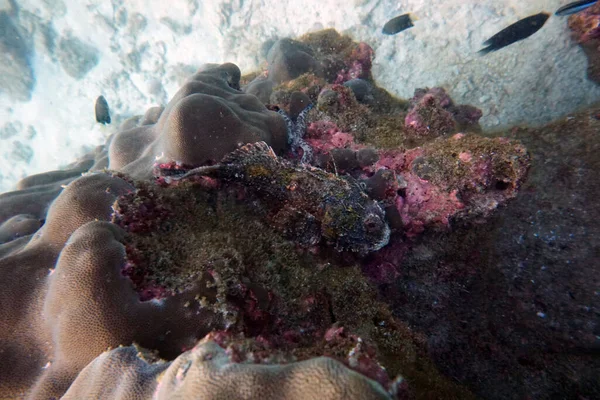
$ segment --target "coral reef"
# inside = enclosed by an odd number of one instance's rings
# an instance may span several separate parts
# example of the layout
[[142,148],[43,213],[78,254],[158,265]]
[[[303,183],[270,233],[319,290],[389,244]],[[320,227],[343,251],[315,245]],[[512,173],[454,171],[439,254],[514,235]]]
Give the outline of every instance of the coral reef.
[[589,79],[600,84],[600,4],[595,4],[578,13],[574,14],[569,17],[568,24],[573,34],[574,39],[578,42],[586,54],[588,61],[588,66],[587,75]]
[[[454,104],[442,88],[418,89],[410,101],[397,100],[375,84],[370,75],[372,49],[328,29],[296,40],[281,39],[269,48],[267,70],[243,78],[234,64],[209,65],[196,72],[165,107],[153,107],[144,116],[128,119],[106,143],[65,169],[25,178],[15,192],[0,195],[0,273],[6,286],[1,295],[0,392],[12,398],[208,398],[237,397],[250,398],[471,399],[476,395],[489,398],[516,398],[505,391],[491,391],[485,384],[507,377],[529,377],[539,371],[545,352],[515,370],[504,351],[513,351],[515,343],[484,327],[486,321],[498,322],[492,311],[495,306],[509,312],[502,285],[490,285],[490,296],[497,302],[469,315],[469,300],[481,308],[481,298],[471,299],[468,288],[481,293],[502,268],[493,266],[498,250],[512,242],[497,232],[487,232],[485,247],[473,246],[480,234],[499,220],[494,211],[514,199],[524,183],[532,158],[514,130],[510,138],[480,136],[477,123],[482,113],[474,107]],[[564,379],[570,368],[581,371],[581,362],[558,362],[550,372],[554,381]],[[522,388],[520,397],[556,394],[557,387],[540,385]],[[586,397],[595,389],[586,379],[570,385]],[[584,325],[575,336],[587,340],[594,328]],[[474,338],[476,330],[462,325],[465,320],[477,327],[482,339]],[[502,335],[519,326],[513,319]]]

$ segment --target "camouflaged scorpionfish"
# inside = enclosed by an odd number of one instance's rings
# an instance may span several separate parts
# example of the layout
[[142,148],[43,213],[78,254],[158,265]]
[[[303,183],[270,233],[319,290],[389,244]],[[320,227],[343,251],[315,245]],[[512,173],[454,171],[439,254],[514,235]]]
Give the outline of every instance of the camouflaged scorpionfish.
[[200,167],[189,171],[180,177],[174,178],[179,180],[198,175],[210,176],[226,182],[234,182],[242,184],[246,190],[253,192],[269,210],[278,228],[287,236],[292,238],[303,246],[310,246],[317,243],[323,238],[339,251],[351,251],[363,254],[380,249],[389,242],[390,230],[385,220],[384,212],[378,203],[367,196],[356,183],[311,166],[296,166],[285,160],[278,158],[270,147],[264,142],[249,143],[228,155],[217,165]]

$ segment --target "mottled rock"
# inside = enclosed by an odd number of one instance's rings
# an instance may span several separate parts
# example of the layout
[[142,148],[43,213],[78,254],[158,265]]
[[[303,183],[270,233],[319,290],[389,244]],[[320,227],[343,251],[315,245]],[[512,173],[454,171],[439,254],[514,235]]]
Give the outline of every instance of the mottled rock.
[[356,98],[359,102],[365,102],[371,94],[372,88],[371,84],[365,80],[356,78],[358,79],[352,79],[343,83],[343,85],[351,89],[354,94]]
[[268,53],[267,57],[267,61],[269,65],[268,72],[269,79],[277,83],[279,83],[293,79],[307,72],[318,72],[321,68],[313,56],[312,50],[307,46],[297,41],[288,38],[279,40],[273,44]]

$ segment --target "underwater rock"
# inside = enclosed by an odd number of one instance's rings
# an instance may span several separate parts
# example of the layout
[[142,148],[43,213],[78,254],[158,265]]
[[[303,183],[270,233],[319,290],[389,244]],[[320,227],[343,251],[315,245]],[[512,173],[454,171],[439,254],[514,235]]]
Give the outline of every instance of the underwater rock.
[[[159,353],[162,358],[173,359],[210,331],[227,328],[239,330],[253,336],[272,337],[275,344],[286,338],[290,346],[305,348],[307,361],[323,353],[318,344],[300,334],[305,329],[324,334],[334,320],[350,328],[357,323],[369,330],[377,329],[373,319],[381,306],[373,302],[374,293],[356,270],[344,271],[339,268],[315,268],[312,261],[302,261],[294,249],[251,220],[248,213],[244,223],[245,229],[240,229],[241,218],[231,213],[236,208],[217,198],[224,192],[197,188],[192,191],[184,185],[169,187],[133,186],[130,179],[119,174],[94,173],[69,183],[52,204],[40,231],[33,236],[16,236],[2,249],[0,266],[8,288],[2,295],[3,304],[10,305],[12,311],[3,311],[3,350],[9,343],[20,344],[7,356],[11,367],[2,371],[0,385],[4,393],[28,392],[32,398],[61,397],[84,367],[107,348],[135,342]],[[379,367],[375,378],[391,383],[381,368],[361,356],[356,363],[348,358],[349,366],[370,376]],[[295,279],[269,277],[274,264],[290,269]],[[352,347],[362,347],[360,339],[334,353],[347,356]],[[154,283],[149,285],[138,278],[140,272],[147,273],[157,267],[149,277]],[[22,209],[24,205],[12,205],[1,198],[4,211]],[[9,330],[20,321],[29,325],[28,331]],[[35,299],[32,306],[17,293]],[[325,281],[328,295],[319,294]],[[178,248],[178,252],[168,255],[167,248]],[[388,322],[389,335],[397,330]],[[360,309],[346,307],[357,302]],[[18,265],[24,273],[13,273]],[[356,320],[356,312],[367,314]],[[373,350],[366,350],[370,357],[375,357]],[[201,247],[192,246],[199,240],[203,243]],[[13,231],[20,228],[9,222]],[[202,267],[193,273],[191,267]],[[101,373],[113,374],[113,369]]]
[[[289,99],[292,92],[301,91],[309,96],[311,102],[315,102],[322,87],[326,84],[340,84],[353,79],[372,81],[371,70],[372,65],[373,51],[366,43],[355,43],[348,36],[342,35],[332,29],[306,34],[296,41],[287,38],[278,40],[271,45],[267,55],[267,69],[260,74],[253,76],[253,80],[247,84],[244,90],[248,93],[256,94],[264,104],[269,103],[285,110],[289,110]],[[365,99],[369,100],[368,94]]]
[[[597,178],[600,121],[593,117],[600,108],[596,106],[539,128],[519,127],[495,134],[520,141],[530,152],[531,166],[517,196],[484,224],[455,226],[450,234],[430,233],[414,242],[404,242],[404,249],[388,246],[377,254],[378,261],[368,266],[374,269],[385,261],[393,263],[400,276],[391,284],[384,284],[382,292],[399,317],[428,335],[429,352],[441,369],[464,382],[481,398],[496,400],[558,396],[568,398],[574,393],[585,398],[595,398],[600,391],[598,379],[600,360],[597,356],[599,322],[595,312],[600,309],[596,255],[592,250],[600,246],[599,208],[600,182]],[[394,260],[394,255],[402,251],[402,260]]]
[[432,138],[453,133],[457,131],[467,131],[478,132],[480,129],[478,122],[482,115],[482,111],[471,105],[455,105],[451,98],[447,94],[443,88],[436,87],[432,88],[416,89],[413,98],[410,99],[409,106],[410,108],[405,120],[406,130],[407,135],[417,138]]
[[369,99],[372,99],[371,93],[372,89],[370,84],[365,79],[353,79],[346,81],[343,85],[351,89],[355,97],[359,102],[364,103],[368,102]]
[[407,115],[405,119],[405,131],[408,137],[421,138],[425,137],[430,138],[446,135],[455,131],[456,127],[454,120],[449,112],[443,109],[440,102],[431,94],[426,94],[418,101]]
[[333,29],[326,29],[321,31],[309,33],[301,37],[300,40],[312,49],[315,58],[321,65],[324,77],[328,83],[334,83],[341,84],[349,80],[358,78],[372,81],[371,70],[374,53],[370,46],[366,43],[362,42],[356,43],[348,35],[341,35]]
[[323,87],[317,99],[316,106],[316,111],[310,121],[322,120],[333,123],[341,130],[345,132],[351,133],[357,138],[363,138],[368,135],[368,131],[377,124],[376,117],[372,111],[365,105],[358,102],[351,89],[343,85],[338,84],[334,84]]
[[277,84],[294,79],[303,74],[309,72],[313,72],[318,74],[319,67],[317,62],[312,55],[312,50],[301,42],[285,38],[287,39],[281,39],[274,43],[267,54],[268,70],[268,75],[269,79]]
[[[402,180],[402,188],[387,203],[395,205],[402,218],[406,236],[414,236],[429,228],[446,230],[450,227],[450,221],[459,222],[483,220],[501,204],[515,197],[519,188],[526,178],[530,162],[529,156],[525,148],[518,142],[503,138],[486,138],[471,134],[467,135],[460,133],[447,138],[439,138],[422,146],[404,152],[392,151],[381,152],[379,160],[372,169],[377,172],[380,168],[388,168],[396,173]],[[388,193],[393,193],[397,180],[391,180],[392,184]]]

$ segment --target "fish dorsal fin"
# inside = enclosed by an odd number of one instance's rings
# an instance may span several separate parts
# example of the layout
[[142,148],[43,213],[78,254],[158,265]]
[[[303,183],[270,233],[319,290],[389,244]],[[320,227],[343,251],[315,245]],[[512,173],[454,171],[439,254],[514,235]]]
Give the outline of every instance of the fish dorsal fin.
[[260,157],[264,157],[266,156],[275,160],[277,160],[277,157],[272,148],[264,141],[259,141],[261,142],[249,143],[244,145],[228,154],[222,159],[221,164],[232,164],[248,160],[252,158]]
[[182,180],[189,177],[194,176],[209,176],[217,172],[222,166],[218,165],[204,166],[198,167],[191,170],[180,176],[173,176],[172,179],[177,180]]

